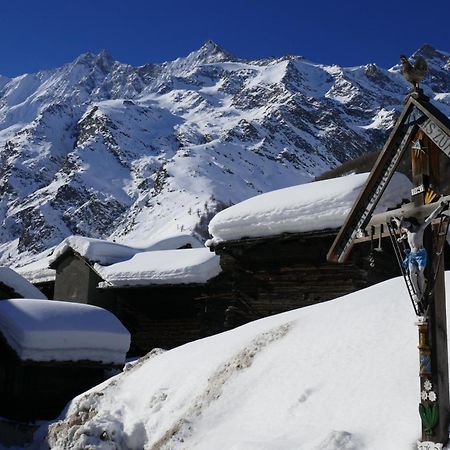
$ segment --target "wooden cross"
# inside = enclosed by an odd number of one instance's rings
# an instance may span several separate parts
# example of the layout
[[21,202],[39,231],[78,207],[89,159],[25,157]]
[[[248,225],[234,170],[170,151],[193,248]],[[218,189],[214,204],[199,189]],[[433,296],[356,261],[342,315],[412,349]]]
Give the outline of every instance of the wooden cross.
[[[354,204],[346,220],[327,255],[328,261],[341,263],[345,262],[354,244],[372,238],[375,233],[379,233],[380,239],[388,235],[388,224],[391,217],[412,216],[422,221],[442,201],[450,201],[450,196],[440,198],[440,159],[450,156],[450,120],[435,107],[424,97],[410,96],[369,176],[365,185]],[[418,442],[418,448],[439,449],[448,442],[448,428],[450,416],[449,382],[443,253],[434,256],[438,242],[442,239],[435,226],[425,234],[424,243],[430,255],[427,277],[434,280],[433,292],[428,292],[429,314],[427,318],[419,317],[419,338],[421,393],[420,413],[422,420],[422,442]],[[413,202],[393,211],[374,215],[374,210],[397,167],[402,157],[407,149],[411,149],[412,171],[414,188],[411,193]]]

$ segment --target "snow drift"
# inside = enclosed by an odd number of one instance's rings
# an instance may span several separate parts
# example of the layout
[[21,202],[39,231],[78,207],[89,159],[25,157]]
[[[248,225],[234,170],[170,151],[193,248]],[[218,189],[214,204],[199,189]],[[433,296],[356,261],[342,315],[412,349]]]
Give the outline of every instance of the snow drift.
[[420,431],[420,422],[417,410],[419,399],[417,332],[414,315],[401,278],[396,278],[339,299],[256,321],[231,331],[191,343],[164,353],[155,350],[118,376],[75,399],[70,405],[61,420],[50,426],[49,442],[52,449],[73,448],[105,449],[118,448],[226,450],[345,450],[412,449]]

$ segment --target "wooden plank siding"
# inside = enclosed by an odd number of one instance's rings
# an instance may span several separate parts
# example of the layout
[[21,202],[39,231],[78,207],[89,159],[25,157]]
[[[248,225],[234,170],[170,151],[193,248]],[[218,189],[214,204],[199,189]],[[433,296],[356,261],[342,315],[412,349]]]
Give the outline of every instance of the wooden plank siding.
[[196,300],[204,295],[206,290],[204,285],[193,285],[179,285],[159,286],[155,285],[138,288],[116,288],[107,290],[115,296],[116,302],[115,314],[129,331],[131,335],[131,344],[129,355],[142,356],[154,348],[170,349],[201,337],[200,311]]
[[0,334],[0,416],[10,419],[24,422],[56,418],[71,399],[105,380],[105,369],[109,369],[113,366],[89,361],[67,361],[63,362],[53,361],[46,362],[24,361],[20,360],[4,338]]
[[[383,238],[383,253],[374,252],[375,267],[371,268],[369,262],[370,242],[362,244],[355,249],[349,261],[341,266],[326,261],[326,255],[337,233],[333,231],[326,232],[289,234],[264,238],[243,239],[219,244],[214,249],[220,256],[223,273],[209,284],[210,296],[202,299],[203,305],[202,330],[203,334],[210,334],[240,325],[249,321],[298,308],[330,300],[400,274],[389,240]],[[374,241],[373,246],[377,248],[378,242]]]

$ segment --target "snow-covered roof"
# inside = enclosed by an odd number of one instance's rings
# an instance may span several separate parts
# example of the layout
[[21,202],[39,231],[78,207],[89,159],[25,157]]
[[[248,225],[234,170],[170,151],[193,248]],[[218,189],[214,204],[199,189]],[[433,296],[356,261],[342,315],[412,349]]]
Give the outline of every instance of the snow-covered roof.
[[[217,214],[210,222],[209,231],[213,238],[206,245],[213,245],[222,241],[233,240],[248,237],[260,237],[288,233],[308,232],[329,229],[336,229],[342,225],[354,202],[366,181],[368,173],[348,175],[344,177],[314,182],[273,191],[251,198],[226,209]],[[395,173],[377,207],[377,212],[383,211],[396,206],[401,200],[410,198],[411,183],[407,177],[400,173]]]
[[144,251],[170,250],[180,249],[184,247],[201,248],[205,246],[196,238],[191,235],[180,233],[180,234],[167,237],[155,240],[149,245],[145,247]]
[[109,241],[79,236],[70,236],[63,240],[55,249],[49,259],[49,263],[52,264],[55,262],[68,251],[72,251],[87,259],[89,262],[95,262],[106,265],[116,263],[130,258],[139,251],[139,249]]
[[117,318],[110,312],[98,307],[82,304],[58,301],[27,299],[11,299],[0,301],[0,331],[20,359],[38,361],[74,361],[87,360],[107,363],[122,364],[125,360],[125,356],[130,344],[130,337],[129,333]]
[[7,267],[0,267],[0,282],[13,289],[16,293],[22,297],[25,297],[37,299],[47,299],[47,297],[38,289],[34,286],[25,278],[15,271]]
[[13,269],[18,273],[28,280],[32,284],[41,283],[51,282],[55,280],[56,274],[55,270],[49,268],[49,261],[48,257],[45,257],[26,265]]
[[218,257],[205,248],[197,248],[195,249],[173,250],[142,252],[135,255],[129,260],[108,266],[94,265],[96,270],[106,282],[100,283],[100,287],[143,286],[149,285],[205,283],[210,279],[218,275],[221,270]]
[[184,247],[201,248],[203,246],[199,240],[192,236],[187,234],[179,234],[155,240],[146,247],[140,248],[117,243],[115,242],[73,235],[65,239],[57,246],[48,260],[49,264],[53,264],[68,251],[73,251],[92,263],[97,263],[105,266],[127,260],[133,257],[138,252],[175,249]]

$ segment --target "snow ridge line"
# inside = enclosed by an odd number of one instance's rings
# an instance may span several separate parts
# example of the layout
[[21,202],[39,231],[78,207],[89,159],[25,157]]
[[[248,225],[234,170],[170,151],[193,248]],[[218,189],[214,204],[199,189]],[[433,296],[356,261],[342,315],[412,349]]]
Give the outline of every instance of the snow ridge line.
[[210,405],[221,397],[224,387],[236,374],[252,365],[256,355],[270,344],[286,336],[291,328],[293,322],[289,322],[278,327],[263,333],[255,337],[250,344],[240,351],[219,367],[209,379],[204,391],[195,398],[183,417],[179,419],[166,431],[162,437],[148,448],[150,450],[173,450],[175,444],[182,444],[189,438],[192,433],[194,421],[199,418]]

